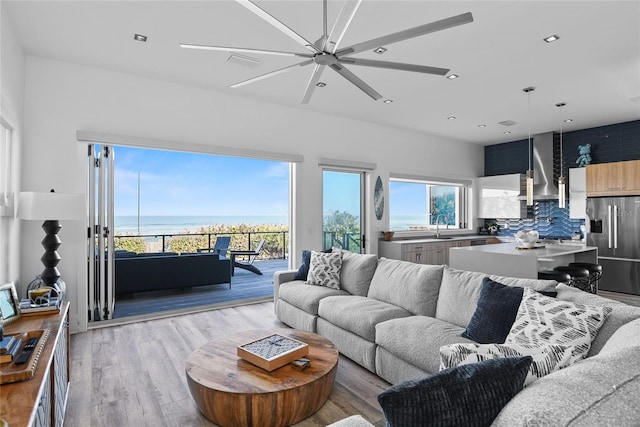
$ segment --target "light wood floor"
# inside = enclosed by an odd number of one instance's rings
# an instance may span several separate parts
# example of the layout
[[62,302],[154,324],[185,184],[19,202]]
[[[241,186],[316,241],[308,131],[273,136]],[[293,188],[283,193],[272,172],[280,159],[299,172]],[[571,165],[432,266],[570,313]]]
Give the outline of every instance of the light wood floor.
[[[186,381],[185,364],[188,355],[198,347],[220,336],[248,329],[285,327],[274,315],[272,302],[229,308],[92,330],[71,336],[71,383],[64,426],[70,427],[105,426],[131,427],[158,426],[213,426],[211,422],[201,416],[191,397]],[[348,359],[341,356],[333,390],[328,401],[320,411],[297,425],[302,427],[323,426],[351,415],[360,414],[377,426],[384,426],[384,418],[375,396],[390,385]]]

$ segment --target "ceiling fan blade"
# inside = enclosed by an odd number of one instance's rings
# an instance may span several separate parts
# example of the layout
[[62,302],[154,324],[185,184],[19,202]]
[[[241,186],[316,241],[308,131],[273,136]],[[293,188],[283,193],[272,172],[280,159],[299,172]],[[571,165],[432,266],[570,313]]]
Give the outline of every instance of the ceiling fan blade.
[[314,56],[312,54],[278,51],[266,50],[262,49],[242,48],[233,47],[211,46],[207,45],[185,44],[178,45],[183,48],[205,50],[246,53],[263,54],[269,55],[290,56],[303,57],[307,58],[311,58]]
[[426,34],[443,30],[468,23],[473,22],[473,18],[472,13],[468,12],[463,14],[426,24],[416,27],[391,34],[360,43],[339,50],[334,54],[338,57],[357,53],[394,43]]
[[314,71],[308,83],[301,104],[308,104],[319,80],[321,75],[324,70],[325,66],[324,65],[316,64]]
[[325,50],[331,53],[335,53],[358,9],[362,1],[363,0],[347,0],[340,12],[336,20],[329,36]]
[[310,42],[273,16],[249,0],[236,0],[236,2],[243,6],[282,32],[300,44],[306,47],[315,53],[321,53],[321,50],[317,48],[314,44]]
[[375,100],[381,99],[382,95],[380,94],[350,71],[343,66],[339,64],[328,65],[339,74],[356,86],[368,95]]
[[411,64],[393,62],[355,58],[347,58],[343,57],[338,59],[338,62],[348,64],[372,67],[398,70],[431,74],[440,75],[444,76],[451,70],[449,69]]
[[286,72],[295,67],[300,66],[305,66],[313,63],[313,59],[309,59],[300,63],[294,64],[271,72],[240,82],[234,84],[229,87],[236,88],[252,83]]

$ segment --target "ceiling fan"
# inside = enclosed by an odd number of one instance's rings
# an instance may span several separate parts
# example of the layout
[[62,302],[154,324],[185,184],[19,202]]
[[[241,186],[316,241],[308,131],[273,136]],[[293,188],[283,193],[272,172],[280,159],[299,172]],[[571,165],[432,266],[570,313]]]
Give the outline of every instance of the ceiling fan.
[[458,15],[341,48],[340,43],[363,0],[346,0],[330,32],[327,31],[327,0],[323,0],[323,35],[313,44],[250,0],[235,0],[240,4],[306,48],[310,52],[302,53],[246,48],[185,44],[179,46],[184,48],[272,55],[289,56],[307,58],[303,61],[229,86],[235,88],[259,81],[285,72],[295,68],[315,64],[315,68],[309,80],[302,101],[302,105],[309,102],[322,73],[327,66],[335,71],[375,100],[381,99],[383,96],[344,66],[353,65],[408,71],[445,76],[450,69],[411,64],[356,58],[349,56],[365,51],[423,35],[443,30],[472,22],[474,18],[470,12]]

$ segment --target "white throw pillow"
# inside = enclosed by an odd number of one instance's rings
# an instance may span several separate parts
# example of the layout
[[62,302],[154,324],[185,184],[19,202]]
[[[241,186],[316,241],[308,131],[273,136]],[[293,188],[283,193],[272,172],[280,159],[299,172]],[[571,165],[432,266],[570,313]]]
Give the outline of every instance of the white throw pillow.
[[310,266],[306,284],[323,286],[335,289],[340,289],[340,274],[342,262],[342,251],[335,251],[328,253],[312,251],[310,261]]
[[525,288],[516,319],[504,344],[539,345],[554,344],[573,347],[572,363],[581,359],[587,355],[592,341],[612,309],[608,307],[589,306],[556,299],[545,296],[530,289]]
[[526,387],[537,379],[557,370],[561,369],[570,365],[573,351],[573,347],[561,345],[544,345],[494,344],[461,343],[442,346],[440,350],[440,370],[487,360],[508,357],[531,356],[533,360],[524,383]]

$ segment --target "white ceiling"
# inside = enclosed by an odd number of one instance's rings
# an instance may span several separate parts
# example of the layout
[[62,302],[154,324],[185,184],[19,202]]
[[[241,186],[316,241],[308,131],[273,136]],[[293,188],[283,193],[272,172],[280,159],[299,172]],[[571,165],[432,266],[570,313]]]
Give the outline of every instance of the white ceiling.
[[[575,119],[563,128],[568,131],[640,119],[640,1],[434,1],[364,0],[341,45],[345,46],[470,11],[475,22],[389,45],[384,55],[364,51],[357,57],[449,68],[461,77],[453,81],[441,76],[355,66],[348,68],[393,103],[374,101],[329,68],[321,78],[328,86],[316,90],[308,106],[299,104],[314,66],[296,67],[289,72],[232,90],[228,85],[302,61],[298,58],[252,55],[262,63],[250,66],[227,62],[230,53],[181,49],[179,43],[204,44],[306,52],[308,51],[234,1],[1,1],[10,17],[27,54],[126,72],[322,112],[369,121],[480,144],[490,144],[526,138],[529,131],[536,133],[559,129],[562,117]],[[322,34],[322,0],[288,1],[254,0],[259,5],[312,42]],[[343,1],[329,0],[329,20],[335,19]],[[527,95],[521,89],[534,85],[529,116]],[[549,45],[541,39],[554,33],[561,39]],[[135,32],[149,36],[145,44],[133,39]],[[497,123],[507,119],[518,123],[508,128]],[[559,102],[566,102],[563,113],[554,105]]]

